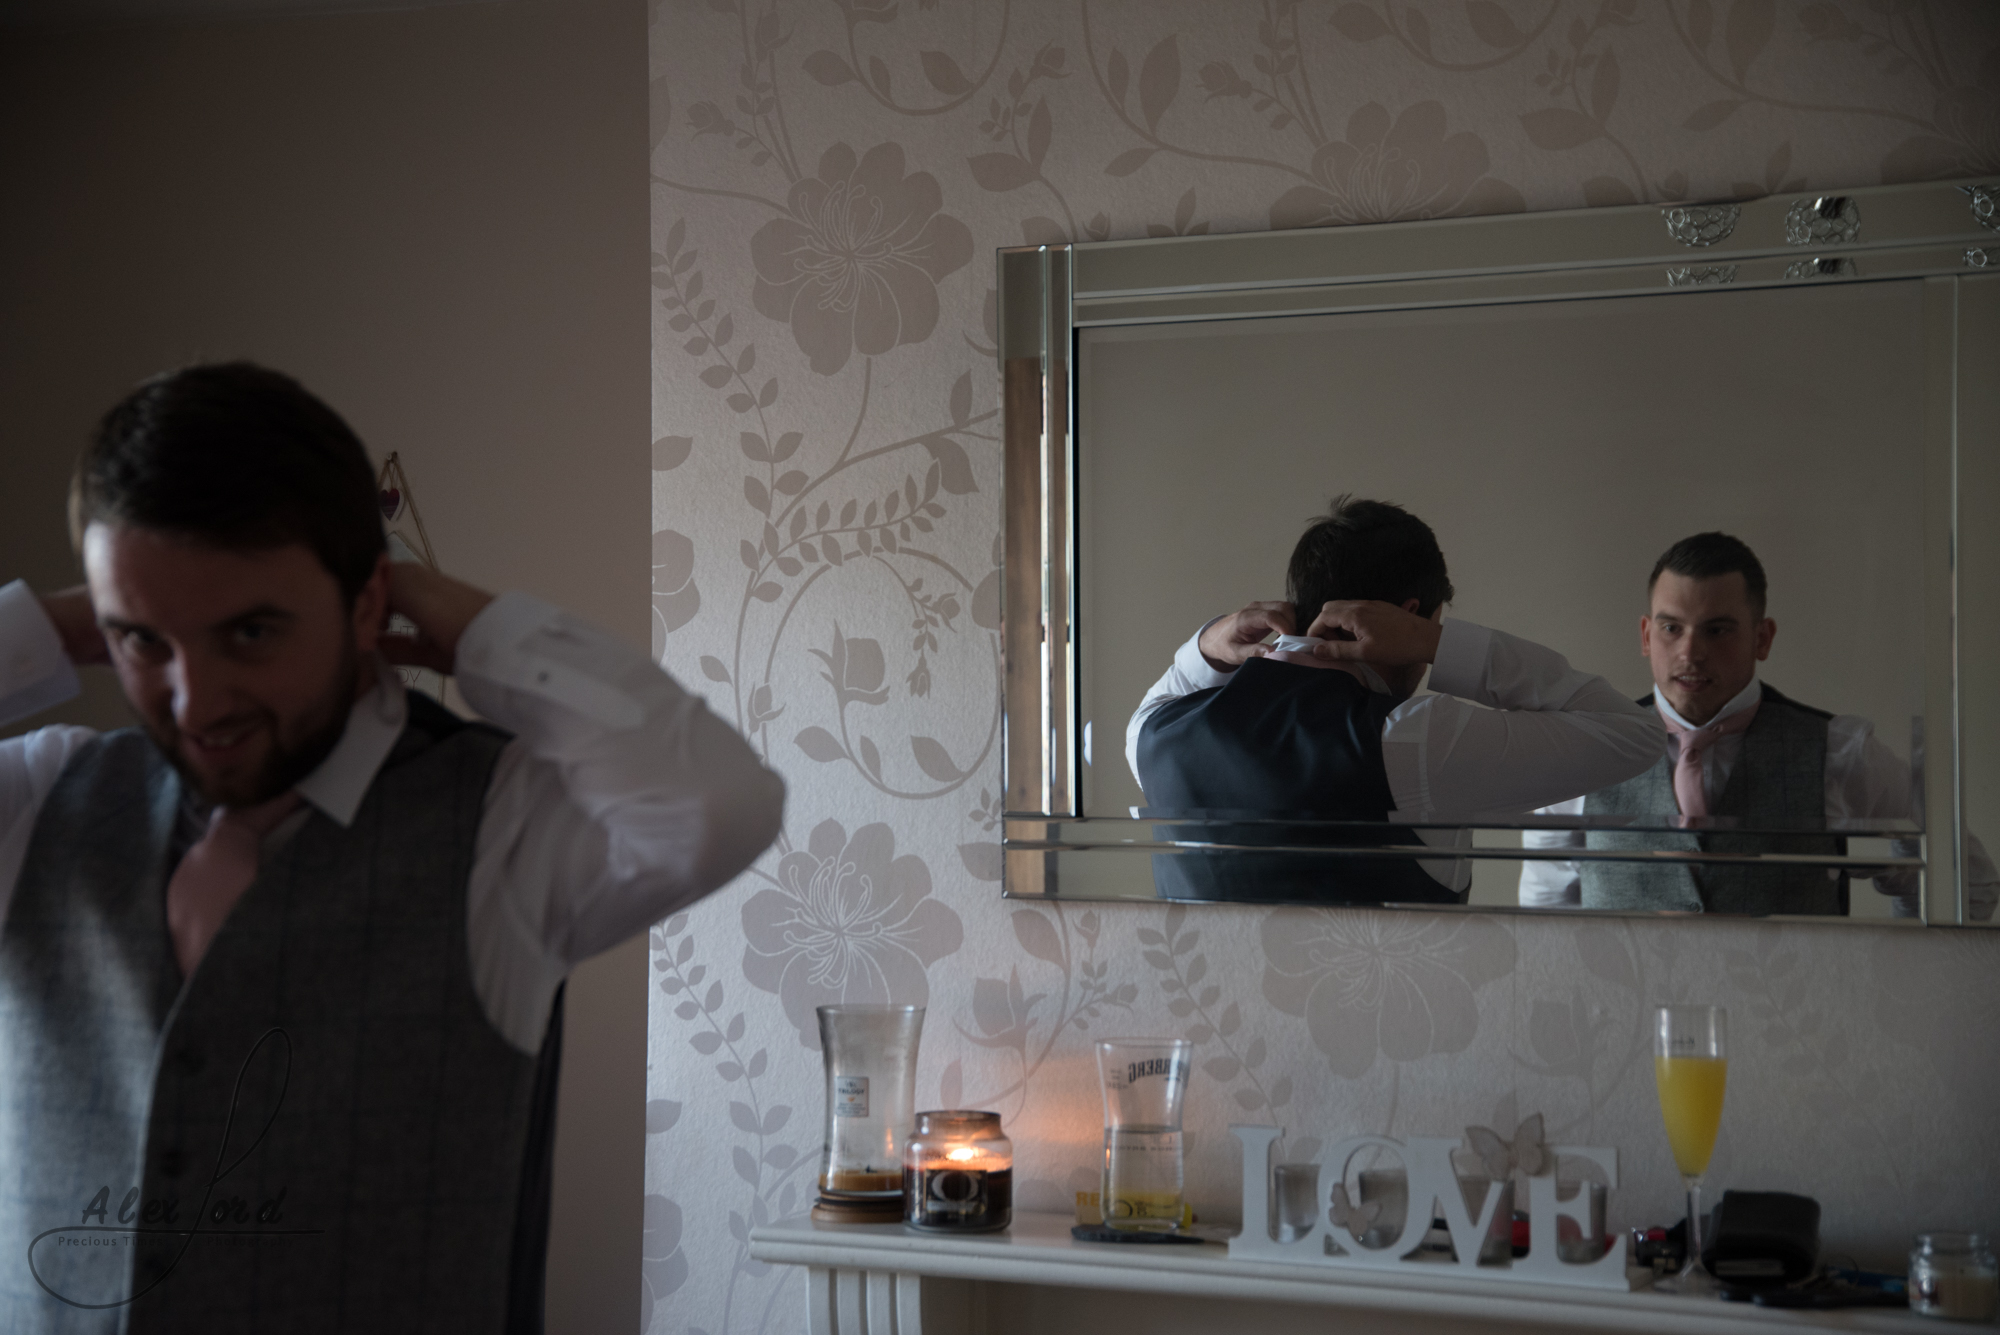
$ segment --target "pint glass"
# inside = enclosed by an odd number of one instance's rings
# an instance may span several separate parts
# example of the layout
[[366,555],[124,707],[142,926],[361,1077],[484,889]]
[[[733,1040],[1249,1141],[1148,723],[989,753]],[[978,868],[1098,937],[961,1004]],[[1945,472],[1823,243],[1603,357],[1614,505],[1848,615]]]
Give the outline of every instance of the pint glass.
[[1168,1231],[1179,1229],[1184,1213],[1182,1133],[1182,1103],[1188,1077],[1192,1046],[1187,1040],[1115,1039],[1096,1043],[1105,1106],[1105,1164],[1101,1190],[1103,1222],[1114,1229]]

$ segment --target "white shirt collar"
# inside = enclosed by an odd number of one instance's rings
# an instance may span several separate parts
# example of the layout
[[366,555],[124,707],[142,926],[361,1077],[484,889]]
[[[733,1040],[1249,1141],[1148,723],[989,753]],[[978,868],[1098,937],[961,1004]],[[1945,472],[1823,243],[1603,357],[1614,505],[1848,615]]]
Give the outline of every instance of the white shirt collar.
[[[1725,704],[1709,722],[1713,724],[1750,708],[1761,700],[1761,681],[1754,675],[1745,688]],[[1653,696],[1658,711],[1668,722],[1678,727],[1692,731],[1697,728],[1680,715],[1667,700],[1663,692],[1656,687]]]
[[[1273,650],[1312,655],[1315,646],[1326,641],[1312,637],[1280,634],[1272,646]],[[1365,686],[1373,693],[1393,694],[1385,679],[1370,665],[1364,662],[1353,661],[1344,665],[1358,670]],[[1321,667],[1335,667],[1333,663],[1321,663]]]
[[351,823],[366,792],[399,737],[407,719],[407,703],[404,688],[395,669],[379,658],[375,660],[375,683],[352,707],[345,731],[327,758],[296,786],[301,797],[344,828]]

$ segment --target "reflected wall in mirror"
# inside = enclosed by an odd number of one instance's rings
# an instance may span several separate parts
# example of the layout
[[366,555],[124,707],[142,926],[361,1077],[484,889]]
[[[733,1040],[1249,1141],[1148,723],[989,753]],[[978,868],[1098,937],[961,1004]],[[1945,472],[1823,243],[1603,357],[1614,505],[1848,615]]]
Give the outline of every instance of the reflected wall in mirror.
[[[1272,236],[1077,247],[1057,266],[1032,339],[1023,332],[1019,266],[1009,293],[1009,798],[1018,820],[1009,827],[1009,891],[1083,897],[1650,908],[1957,921],[1990,915],[1994,873],[1974,835],[2000,826],[1993,756],[1959,741],[1966,669],[1996,655],[1969,623],[1953,641],[1952,599],[1980,586],[1979,539],[1963,540],[1956,572],[1947,545],[1990,470],[1957,463],[1991,438],[1996,411],[1952,372],[1981,348],[2000,347],[1991,278],[1940,277],[1946,248],[1914,245],[1950,228],[1948,188],[1856,192],[1863,207],[1943,205],[1824,281],[1791,281],[1742,237],[1744,283],[1675,288],[1671,269],[1629,273],[1597,263],[1562,289],[1545,271],[1466,279],[1541,221],[1554,269],[1584,223],[1644,253],[1658,209],[1505,220],[1512,237],[1480,245],[1493,220],[1348,229],[1274,263]],[[1480,753],[1482,721],[1417,728],[1423,701],[1393,712],[1375,699],[1376,775],[1426,798],[1370,811],[1317,799],[1331,789],[1323,750],[1297,740],[1352,728],[1354,719],[1324,705],[1326,674],[1271,660],[1221,674],[1191,640],[1210,618],[1286,597],[1285,568],[1303,528],[1340,492],[1399,503],[1431,526],[1456,586],[1431,685],[1490,704],[1525,705],[1472,690],[1443,665],[1487,626],[1559,653],[1651,717],[1656,666],[1670,703],[1732,671],[1640,649],[1650,571],[1676,540],[1718,529],[1747,542],[1768,576],[1769,653],[1735,696],[1660,711],[1670,729],[1705,723],[1706,816],[1685,820],[1666,739],[1615,776],[1570,754],[1568,774],[1521,740],[1549,727],[1550,698],[1503,749]],[[1042,545],[1044,638],[1032,669],[1020,661],[1024,537],[1063,530],[1071,546]],[[1756,634],[1744,577],[1685,580],[1671,572],[1656,595],[1734,587]],[[1030,474],[1022,418],[1076,424],[1037,440],[1041,473]],[[1435,753],[1455,745],[1470,785],[1451,778]],[[1016,778],[1038,758],[1042,792]],[[1419,857],[1444,845],[1470,858]]]

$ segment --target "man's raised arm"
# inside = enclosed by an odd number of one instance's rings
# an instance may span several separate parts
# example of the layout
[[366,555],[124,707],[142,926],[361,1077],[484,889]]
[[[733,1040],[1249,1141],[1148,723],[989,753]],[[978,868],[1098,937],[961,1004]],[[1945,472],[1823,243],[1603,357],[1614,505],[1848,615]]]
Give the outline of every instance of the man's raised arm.
[[1532,642],[1457,619],[1438,622],[1381,602],[1328,603],[1312,625],[1316,656],[1340,662],[1360,662],[1393,669],[1429,662],[1432,696],[1407,701],[1392,712],[1383,733],[1385,766],[1400,813],[1413,817],[1470,816],[1526,811],[1624,781],[1648,769],[1664,752],[1667,734],[1655,711],[1641,708],[1600,677],[1574,670],[1560,653]]
[[1157,709],[1177,698],[1224,684],[1237,667],[1250,658],[1266,653],[1265,642],[1271,634],[1290,634],[1293,628],[1293,608],[1288,602],[1254,602],[1239,612],[1209,620],[1177,650],[1173,664],[1147,692],[1128,723],[1125,754],[1134,778],[1144,785],[1137,766],[1138,739],[1146,719]]

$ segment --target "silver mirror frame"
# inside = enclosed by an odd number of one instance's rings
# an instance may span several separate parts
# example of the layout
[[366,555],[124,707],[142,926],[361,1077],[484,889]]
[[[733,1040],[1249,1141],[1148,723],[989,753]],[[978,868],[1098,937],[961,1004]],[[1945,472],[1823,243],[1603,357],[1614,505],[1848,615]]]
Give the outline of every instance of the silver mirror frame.
[[2000,362],[2000,335],[1962,316],[1962,288],[2000,289],[2000,242],[1977,210],[2000,192],[2000,182],[1968,181],[1875,187],[1718,204],[1646,205],[1244,234],[1005,248],[997,256],[998,343],[1002,377],[1004,534],[1003,576],[1005,892],[1012,897],[1056,894],[1055,859],[1070,825],[1126,825],[1145,843],[1148,823],[1084,812],[1079,703],[1076,334],[1086,327],[1545,301],[1896,279],[1924,282],[1924,715],[1930,730],[1920,767],[1926,809],[1924,921],[1935,926],[1965,923],[1960,634],[1960,461],[1966,448],[2000,448],[1972,395]]

